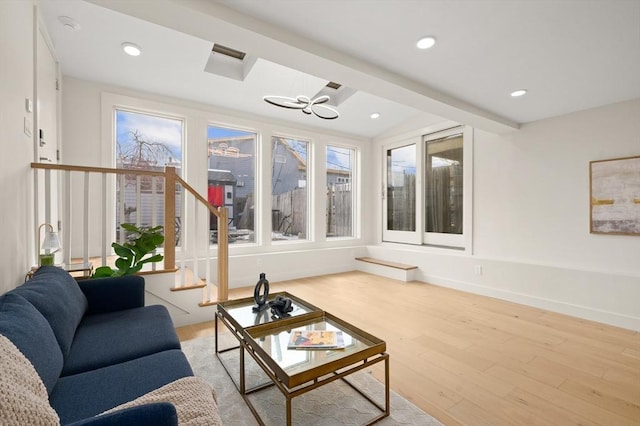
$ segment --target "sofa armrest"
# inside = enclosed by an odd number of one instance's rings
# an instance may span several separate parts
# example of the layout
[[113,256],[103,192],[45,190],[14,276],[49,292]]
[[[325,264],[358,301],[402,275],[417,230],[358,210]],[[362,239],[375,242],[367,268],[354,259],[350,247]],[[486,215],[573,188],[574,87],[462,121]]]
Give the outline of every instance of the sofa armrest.
[[160,403],[152,403],[125,409],[106,414],[104,414],[74,422],[67,426],[138,426],[143,425],[166,426],[178,426],[178,419],[176,410],[172,403],[162,402]]
[[145,282],[143,277],[136,275],[129,276],[102,278],[83,280],[77,281],[88,302],[88,309],[87,314],[98,314],[133,308],[143,307],[145,302]]

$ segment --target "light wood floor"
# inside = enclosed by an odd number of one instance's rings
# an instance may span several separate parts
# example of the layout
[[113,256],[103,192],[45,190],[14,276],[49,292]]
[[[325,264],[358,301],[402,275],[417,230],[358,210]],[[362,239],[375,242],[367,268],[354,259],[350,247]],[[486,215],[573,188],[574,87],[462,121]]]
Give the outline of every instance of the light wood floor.
[[[640,333],[575,318],[525,306],[417,282],[405,283],[360,272],[350,272],[271,284],[271,292],[286,290],[386,341],[391,363],[391,388],[447,425],[585,425],[640,425]],[[213,333],[212,322],[177,329],[182,340]],[[230,298],[253,296],[253,286],[230,290]],[[383,376],[381,367],[373,372],[380,380]]]

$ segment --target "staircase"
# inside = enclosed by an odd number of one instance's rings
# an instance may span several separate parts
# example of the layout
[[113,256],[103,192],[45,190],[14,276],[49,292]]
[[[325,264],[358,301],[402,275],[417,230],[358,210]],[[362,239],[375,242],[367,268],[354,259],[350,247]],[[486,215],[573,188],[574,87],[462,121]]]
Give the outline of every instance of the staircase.
[[158,273],[145,275],[146,287],[146,305],[159,304],[166,306],[176,327],[214,320],[215,306],[218,300],[217,294],[207,294],[209,286],[201,279],[195,281],[191,280],[192,272],[189,268],[185,268],[188,278],[186,284],[182,280],[182,269],[176,272]]
[[[151,223],[140,223],[142,214],[136,214],[136,226],[158,226],[156,217],[161,215],[165,241],[161,251],[165,262],[160,266],[154,264],[151,270],[142,272],[147,282],[148,303],[159,303],[168,307],[177,325],[199,322],[194,319],[212,320],[214,315],[210,306],[228,299],[228,220],[226,208],[213,206],[177,174],[174,167],[166,167],[162,170],[116,169],[42,163],[31,163],[34,173],[34,186],[35,230],[42,221],[50,224],[57,216],[62,239],[62,262],[70,265],[72,256],[83,263],[92,262],[95,268],[106,265],[112,253],[111,243],[116,240],[115,229],[116,217],[110,213],[119,205],[118,213],[119,223],[126,223],[125,205],[137,212],[148,211]],[[209,247],[209,225],[207,219],[211,213],[217,219],[218,243],[215,249]],[[39,247],[39,235],[34,235],[35,247]],[[90,242],[90,233],[94,236]],[[95,237],[97,229],[99,237]]]

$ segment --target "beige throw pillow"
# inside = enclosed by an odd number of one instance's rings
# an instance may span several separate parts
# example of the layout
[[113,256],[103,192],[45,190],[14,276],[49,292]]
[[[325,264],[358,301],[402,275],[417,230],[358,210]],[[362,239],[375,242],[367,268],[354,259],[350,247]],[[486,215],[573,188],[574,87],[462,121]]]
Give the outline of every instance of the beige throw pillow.
[[175,406],[180,426],[223,426],[220,419],[213,389],[202,378],[196,377],[187,377],[175,381],[142,396],[134,400],[109,410],[102,414],[111,413],[123,409],[150,403],[165,402],[171,403]]
[[60,425],[60,420],[54,409],[50,406],[46,389],[40,377],[31,363],[6,336],[0,334],[0,424],[4,426],[19,426],[30,425],[39,426]]

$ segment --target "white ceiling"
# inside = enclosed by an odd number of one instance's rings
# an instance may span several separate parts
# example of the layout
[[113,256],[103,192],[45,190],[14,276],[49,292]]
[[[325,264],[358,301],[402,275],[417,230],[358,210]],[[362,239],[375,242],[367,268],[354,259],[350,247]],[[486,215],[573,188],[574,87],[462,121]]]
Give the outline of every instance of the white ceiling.
[[[186,99],[313,127],[372,138],[416,117],[426,124],[446,118],[494,131],[509,131],[521,123],[629,99],[640,97],[640,0],[567,0],[545,1],[521,0],[260,0],[90,0],[41,0],[45,21],[65,75]],[[341,117],[330,121],[265,104],[261,97],[268,94],[287,96],[314,95],[330,80],[359,90],[338,107]],[[259,60],[243,82],[203,72],[214,42],[246,52]],[[434,48],[422,52],[414,46],[417,38],[431,34],[439,40]],[[136,59],[123,54],[119,45],[126,41],[140,45],[144,53]],[[65,30],[57,16],[70,16],[82,26],[79,31]],[[510,98],[510,91],[525,88],[529,93],[521,98]],[[370,120],[369,113],[376,111],[382,114],[378,120]]]

